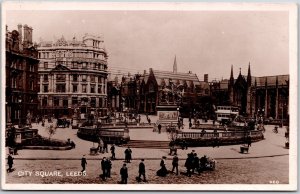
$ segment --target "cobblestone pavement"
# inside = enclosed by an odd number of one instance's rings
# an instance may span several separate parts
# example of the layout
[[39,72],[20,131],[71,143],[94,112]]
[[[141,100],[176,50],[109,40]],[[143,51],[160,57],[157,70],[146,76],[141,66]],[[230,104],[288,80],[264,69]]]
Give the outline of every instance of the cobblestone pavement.
[[[230,159],[218,160],[217,162],[215,171],[207,171],[203,172],[199,175],[195,174],[190,177],[185,176],[184,160],[179,160],[179,167],[180,175],[176,175],[171,173],[165,177],[159,177],[155,175],[159,167],[160,160],[145,160],[147,183],[142,182],[139,184],[270,184],[272,181],[280,184],[286,184],[289,182],[288,163],[288,156],[280,156],[272,158],[244,159]],[[119,170],[124,161],[120,160],[113,161],[111,177],[106,181],[101,180],[98,176],[102,173],[100,167],[100,160],[87,160],[88,165],[87,166],[86,176],[70,176],[79,171],[81,171],[80,160],[33,160],[16,160],[14,166],[15,170],[12,172],[7,174],[7,183],[32,183],[55,184],[71,183],[100,184],[116,184],[120,181]],[[139,160],[134,160],[127,165],[129,170],[129,175],[128,184],[138,184],[135,178],[138,174],[138,166]],[[59,171],[63,176],[54,176],[42,177],[36,175],[41,175],[40,170],[45,173]],[[168,170],[171,170],[171,160],[167,160],[166,165]],[[27,175],[23,175],[25,171],[33,172],[31,176]]]
[[[164,178],[155,175],[158,169],[161,156],[167,156],[167,168],[171,169],[171,159],[173,157],[168,155],[169,149],[158,149],[132,148],[134,160],[128,165],[129,169],[129,183],[137,183],[134,176],[137,176],[139,159],[144,157],[147,171],[148,183],[163,184],[175,183],[190,184],[199,183],[203,184],[207,183],[226,184],[234,183],[243,184],[250,184],[254,183],[267,184],[271,181],[284,184],[289,182],[288,178],[289,174],[289,150],[284,148],[285,138],[284,136],[285,128],[279,128],[279,134],[272,133],[273,126],[266,126],[265,139],[256,143],[252,143],[248,154],[239,154],[239,145],[222,146],[218,148],[206,147],[189,148],[188,150],[178,150],[178,156],[180,159],[180,171],[184,173],[184,160],[193,148],[200,157],[204,155],[217,159],[217,168],[215,171],[205,172],[199,175],[194,175],[191,179],[182,174],[178,176],[171,174]],[[109,157],[111,153],[106,153],[93,156],[89,155],[89,148],[93,146],[92,142],[82,140],[77,137],[77,130],[69,128],[58,128],[56,134],[51,138],[65,140],[69,138],[76,143],[76,148],[71,150],[19,150],[17,155],[14,156],[15,160],[14,165],[15,171],[7,174],[7,183],[93,183],[98,184],[117,183],[120,179],[119,174],[119,170],[123,162],[120,160],[113,161],[113,165],[112,178],[104,182],[99,179],[100,169],[100,159],[104,156]],[[134,139],[165,141],[169,141],[168,137],[166,133],[159,134],[151,129],[144,129],[130,129],[130,136]],[[59,171],[65,176],[59,177],[21,176],[17,174],[26,170],[32,172],[40,171],[47,172]],[[84,153],[88,161],[87,172],[87,176],[66,176],[67,172],[81,171],[80,160]],[[124,147],[116,147],[116,156],[119,160],[124,158]],[[46,129],[34,123],[33,128],[38,128],[41,135],[47,137]],[[151,117],[153,122],[156,117]]]

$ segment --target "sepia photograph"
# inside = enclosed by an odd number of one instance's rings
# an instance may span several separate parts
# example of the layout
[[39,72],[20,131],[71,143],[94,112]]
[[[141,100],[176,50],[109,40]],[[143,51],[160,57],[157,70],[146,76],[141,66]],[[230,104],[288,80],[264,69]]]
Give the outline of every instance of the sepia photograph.
[[288,191],[297,190],[297,21],[297,4],[245,3],[172,3],[38,2],[6,1],[2,5],[1,126],[1,182],[3,190],[193,190]]

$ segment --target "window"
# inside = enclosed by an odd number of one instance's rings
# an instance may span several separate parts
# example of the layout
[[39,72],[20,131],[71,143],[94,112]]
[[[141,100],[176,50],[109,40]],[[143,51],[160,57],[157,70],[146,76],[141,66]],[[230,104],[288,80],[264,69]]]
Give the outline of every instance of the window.
[[57,76],[56,80],[59,81],[66,81],[66,75],[64,74],[57,74]]
[[78,85],[75,85],[74,83],[73,88],[73,93],[77,93],[78,91]]
[[102,92],[102,86],[100,85],[98,85],[98,93],[101,94]]
[[77,69],[78,68],[78,64],[76,63],[72,63],[72,68]]
[[82,66],[82,68],[86,69],[87,67],[87,63],[83,63]]
[[77,74],[73,74],[72,77],[73,77],[73,81],[76,82],[78,81],[78,75]]
[[32,72],[34,72],[34,65],[30,65],[29,67],[29,71]]
[[100,76],[98,76],[98,83],[102,83],[102,77]]
[[17,81],[16,77],[12,77],[11,80],[12,80],[11,87],[13,88],[17,88]]
[[59,98],[58,97],[54,97],[54,106],[59,106]]
[[95,107],[96,105],[96,99],[97,98],[93,97],[92,96],[91,101],[90,103],[92,107]]
[[42,100],[42,106],[47,106],[47,97],[44,97]]
[[82,75],[82,81],[87,81],[87,75]]
[[46,73],[44,76],[44,82],[48,82],[48,75]]
[[95,86],[92,85],[90,89],[91,89],[90,92],[91,93],[95,93]]
[[34,90],[34,81],[32,80],[29,81],[30,90]]
[[48,92],[48,83],[47,85],[43,85],[43,92],[46,92],[44,93]]
[[77,105],[78,103],[78,98],[76,97],[72,97],[72,105]]
[[103,107],[103,99],[101,98],[99,98],[99,107]]
[[95,77],[96,76],[92,75],[90,77],[91,82],[94,83],[95,81]]
[[56,92],[61,92],[61,93],[65,92],[65,84],[56,84]]
[[48,67],[48,62],[44,62],[44,68],[47,69]]
[[82,85],[82,93],[87,93],[87,85]]
[[63,99],[63,105],[64,107],[68,107],[68,99]]

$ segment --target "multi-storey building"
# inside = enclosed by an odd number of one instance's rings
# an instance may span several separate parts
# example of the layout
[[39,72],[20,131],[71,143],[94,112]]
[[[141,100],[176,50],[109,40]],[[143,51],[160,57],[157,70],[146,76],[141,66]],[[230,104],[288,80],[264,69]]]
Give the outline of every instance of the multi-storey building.
[[289,75],[280,75],[268,76],[256,77],[251,75],[250,62],[247,75],[243,75],[240,69],[240,72],[236,79],[234,78],[233,71],[233,67],[231,67],[231,72],[230,79],[223,80],[219,82],[210,82],[211,91],[211,95],[214,100],[213,102],[217,105],[231,105],[239,107],[240,114],[251,117],[255,117],[257,115],[261,115],[266,118],[281,119],[288,119],[289,115],[288,109],[289,105]]
[[21,24],[18,25],[18,30],[14,30],[11,32],[9,32],[6,26],[6,105],[6,123],[18,124],[23,125],[27,119],[33,118],[33,116],[37,115],[38,95],[38,58],[38,53],[35,46],[32,42],[32,33],[33,29],[25,24],[23,28]]
[[66,41],[63,36],[55,42],[49,41],[40,42],[38,46],[38,56],[40,60],[39,69],[39,86],[40,90],[39,95],[41,113],[45,115],[55,115],[55,117],[67,116],[71,116],[75,113],[86,113],[89,111],[94,111],[100,116],[105,115],[107,110],[107,65],[107,60],[108,56],[103,44],[104,42],[102,38],[86,34],[82,40],[78,40],[74,37],[71,41]]

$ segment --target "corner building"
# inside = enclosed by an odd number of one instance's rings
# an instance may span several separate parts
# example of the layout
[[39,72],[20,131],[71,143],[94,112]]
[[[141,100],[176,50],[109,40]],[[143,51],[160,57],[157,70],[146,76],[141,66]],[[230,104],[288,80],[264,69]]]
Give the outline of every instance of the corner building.
[[18,26],[18,30],[8,31],[8,27],[6,26],[5,52],[6,58],[5,64],[6,78],[5,86],[6,94],[5,102],[6,114],[6,123],[14,124],[14,125],[18,124],[22,125],[25,124],[27,115],[35,116],[37,114],[38,96],[38,64],[39,62],[37,58],[38,54],[36,47],[32,41],[32,37],[33,29],[29,26],[25,24],[23,27],[20,23]]
[[66,41],[63,36],[55,42],[49,41],[43,41],[38,44],[38,58],[40,59],[39,68],[39,109],[42,115],[53,115],[56,117],[71,116],[75,113],[85,113],[93,111],[99,116],[106,115],[107,111],[107,60],[108,56],[103,44],[104,42],[101,37],[86,34],[80,42],[75,37],[70,41]]

